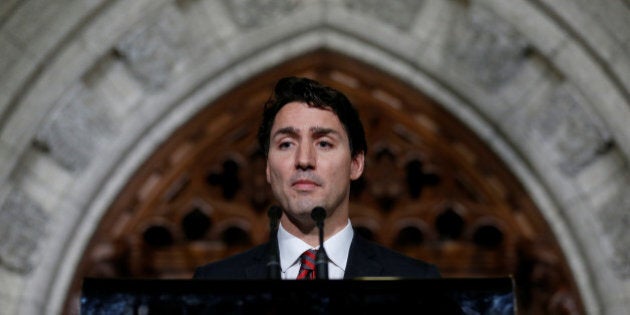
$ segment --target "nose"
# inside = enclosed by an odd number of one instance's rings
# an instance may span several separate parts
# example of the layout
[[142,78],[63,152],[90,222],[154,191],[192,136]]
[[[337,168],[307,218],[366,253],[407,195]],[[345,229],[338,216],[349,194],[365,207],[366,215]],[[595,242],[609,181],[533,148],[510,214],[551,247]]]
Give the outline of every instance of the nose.
[[316,158],[316,154],[315,149],[308,145],[300,145],[300,146],[296,153],[296,168],[304,170],[311,169],[315,168]]

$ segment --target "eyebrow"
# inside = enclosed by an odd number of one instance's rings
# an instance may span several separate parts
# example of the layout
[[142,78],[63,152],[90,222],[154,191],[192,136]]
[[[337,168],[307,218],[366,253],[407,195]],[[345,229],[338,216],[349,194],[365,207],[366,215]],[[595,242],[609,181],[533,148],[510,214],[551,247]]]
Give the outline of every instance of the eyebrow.
[[285,127],[279,129],[272,135],[272,139],[279,135],[288,135],[293,137],[297,137],[299,134],[298,130],[296,128],[292,127]]
[[[320,137],[331,134],[338,136],[341,136],[339,132],[331,128],[317,127],[311,127],[309,130],[311,134],[312,134],[316,137]],[[279,135],[288,135],[292,137],[299,137],[299,131],[297,128],[288,126],[290,127],[279,128],[272,136],[273,138]]]
[[331,128],[317,127],[314,127],[310,128],[310,131],[316,138],[319,137],[331,134],[338,136],[340,136],[340,133],[337,131]]

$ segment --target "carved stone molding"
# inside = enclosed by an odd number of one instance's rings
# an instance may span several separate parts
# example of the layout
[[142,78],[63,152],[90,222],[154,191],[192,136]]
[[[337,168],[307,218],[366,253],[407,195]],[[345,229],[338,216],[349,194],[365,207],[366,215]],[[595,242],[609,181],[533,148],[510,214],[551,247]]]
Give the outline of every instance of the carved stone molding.
[[450,38],[450,45],[452,49],[446,50],[454,63],[458,64],[487,89],[491,91],[498,90],[517,74],[529,55],[530,46],[526,39],[520,34],[508,23],[502,20],[491,12],[478,5],[470,5],[469,10],[461,11],[460,16],[453,29],[453,34]]
[[345,6],[352,10],[356,10],[375,17],[379,20],[403,30],[408,30],[415,20],[425,1],[417,0],[400,0],[384,2],[376,0],[343,0]]
[[153,20],[149,21],[125,35],[116,45],[115,50],[122,60],[128,65],[131,72],[150,89],[157,89],[166,85],[170,79],[176,63],[178,59],[179,48],[184,46],[185,42],[184,30],[185,28],[184,18],[179,11],[174,8],[167,7],[160,15]]
[[565,85],[560,85],[549,98],[549,106],[545,106],[537,116],[539,131],[545,140],[552,145],[559,159],[558,163],[561,170],[567,175],[574,175],[599,156],[609,150],[613,144],[611,136],[599,117],[589,111],[587,101],[577,90]]
[[60,103],[56,108],[55,112],[51,113],[38,132],[35,139],[35,147],[50,153],[53,159],[67,169],[74,171],[83,169],[92,158],[96,147],[106,141],[113,132],[110,119],[105,109],[101,108],[101,104],[91,91],[82,85],[70,90],[61,98]]
[[4,203],[0,208],[0,254],[0,267],[20,273],[25,274],[30,272],[36,264],[36,257],[34,257],[39,243],[44,236],[47,229],[48,216],[41,207],[22,192],[14,189],[8,196]]
[[628,226],[630,226],[630,196],[624,194],[612,199],[603,209],[599,216],[601,221],[602,232],[607,236],[613,250],[610,258],[611,264],[618,275],[625,279],[630,279],[630,233],[628,233]]
[[261,1],[257,0],[238,0],[234,1],[230,0],[225,0],[224,3],[228,8],[234,21],[240,26],[247,29],[261,26],[285,15],[291,12],[301,5],[302,5],[307,1],[301,0],[265,0]]

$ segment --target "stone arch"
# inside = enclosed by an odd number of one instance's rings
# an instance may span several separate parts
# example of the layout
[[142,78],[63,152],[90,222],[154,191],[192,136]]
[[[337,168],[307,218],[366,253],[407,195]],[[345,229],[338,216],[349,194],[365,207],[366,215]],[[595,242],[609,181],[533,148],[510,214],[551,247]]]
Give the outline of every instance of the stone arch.
[[[274,80],[281,75],[307,75],[344,89],[363,115],[370,141],[382,144],[382,148],[369,155],[364,191],[354,195],[351,217],[368,210],[379,218],[375,227],[362,226],[372,239],[416,257],[436,261],[447,275],[456,276],[530,274],[519,266],[522,260],[537,264],[537,249],[544,243],[546,252],[551,251],[556,263],[549,267],[559,274],[562,285],[573,288],[573,300],[567,304],[582,306],[567,264],[551,232],[522,187],[473,133],[454,119],[436,103],[413,88],[404,85],[385,74],[337,52],[317,49],[258,74],[214,101],[180,126],[142,164],[120,191],[98,225],[74,276],[74,293],[82,277],[91,275],[93,266],[97,266],[96,272],[118,269],[118,276],[161,277],[189,277],[193,267],[244,249],[265,239],[265,209],[273,202],[266,188],[267,202],[260,204],[251,203],[252,192],[265,190],[264,169],[255,169],[255,128],[260,109]],[[182,205],[186,207],[197,200],[209,205],[216,227],[197,240],[176,239],[170,247],[155,249],[153,243],[144,245],[128,241],[138,239],[135,226],[157,213],[177,227]],[[498,233],[511,232],[496,243],[494,239],[487,241],[444,234],[434,227],[440,211],[433,210],[445,202],[460,202],[454,207],[465,208],[461,213],[462,224],[475,228],[477,217],[490,216],[501,224],[487,223],[481,227]],[[425,182],[425,193],[412,194],[403,189],[383,191],[374,187],[385,181],[404,182],[410,149],[420,151],[425,163],[438,169],[439,182]],[[234,194],[224,195],[225,188],[207,180],[208,171],[215,177],[236,176],[241,183],[262,183],[261,187],[239,187]],[[226,156],[240,156],[243,170],[239,175],[222,171]],[[231,244],[223,238],[225,231],[234,231],[238,239],[244,238],[245,242]],[[116,248],[111,256],[103,257],[101,248]],[[394,163],[380,164],[382,155],[394,159]],[[170,257],[181,264],[163,265]],[[425,167],[420,167],[415,178],[424,176]],[[543,302],[528,311],[536,313],[535,308],[544,308],[547,302]],[[386,146],[392,148],[390,154],[384,154]],[[425,239],[423,235],[443,235]],[[527,244],[526,250],[521,251],[522,243]],[[387,171],[380,175],[379,169]]]
[[[404,81],[431,96],[465,122],[511,166],[549,222],[570,262],[588,313],[613,313],[625,310],[623,288],[628,276],[624,227],[618,224],[627,218],[628,157],[630,149],[627,76],[629,65],[622,35],[628,6],[612,1],[600,6],[583,3],[544,4],[539,1],[524,1],[508,6],[492,2],[424,1],[405,6],[405,2],[396,3],[393,10],[379,10],[372,6],[362,7],[353,1],[294,3],[298,7],[253,7],[257,18],[247,19],[253,13],[223,1],[156,1],[71,3],[58,12],[50,9],[58,4],[53,1],[42,8],[31,4],[9,3],[10,9],[1,13],[8,18],[2,25],[2,47],[10,72],[2,82],[2,142],[0,175],[3,183],[0,193],[2,221],[16,224],[29,247],[11,257],[2,246],[2,276],[10,281],[0,290],[7,292],[6,309],[35,314],[58,311],[76,263],[102,212],[138,164],[176,127],[207,101],[215,98],[265,68],[316,47],[328,47],[369,64]],[[167,84],[164,94],[144,88],[164,84],[163,77],[144,83],[143,67],[127,67],[120,59],[130,41],[121,41],[125,34],[141,34],[158,17],[171,22],[200,46],[191,46],[189,42],[168,42],[206,56],[202,71],[192,72],[185,79],[177,72],[170,77],[180,85]],[[452,32],[449,23],[466,14],[479,23],[470,29],[495,32],[489,25],[519,36],[507,52],[525,42],[524,54],[530,56],[530,63],[507,62],[490,68],[497,70],[519,69],[515,80],[503,80],[506,72],[482,73],[478,82],[458,76],[458,71],[472,71],[479,54],[459,53],[465,67],[442,60],[444,50],[452,48],[446,39],[458,34],[469,40],[474,39],[461,29]],[[102,128],[73,144],[49,137],[60,122],[71,123],[77,120],[63,118],[68,100],[83,100],[68,107],[76,112],[99,103],[83,92],[102,91],[98,78],[113,76],[131,90],[122,107],[107,103],[121,135]],[[209,17],[200,28],[186,30],[181,18],[195,21],[192,11]],[[186,100],[176,113],[166,110],[177,98]],[[55,151],[65,147],[80,160],[67,159]],[[47,29],[40,38],[33,36],[34,25]],[[58,21],[36,18],[43,12],[50,12]],[[174,55],[156,56],[168,66]],[[100,112],[87,110],[85,118],[99,117]],[[81,149],[94,140],[91,154]],[[540,127],[542,133],[527,131],[531,125]],[[587,154],[572,154],[577,147]],[[497,18],[513,27],[495,23]],[[573,139],[585,139],[576,146]],[[3,231],[15,231],[2,224]],[[521,103],[525,94],[531,101]]]

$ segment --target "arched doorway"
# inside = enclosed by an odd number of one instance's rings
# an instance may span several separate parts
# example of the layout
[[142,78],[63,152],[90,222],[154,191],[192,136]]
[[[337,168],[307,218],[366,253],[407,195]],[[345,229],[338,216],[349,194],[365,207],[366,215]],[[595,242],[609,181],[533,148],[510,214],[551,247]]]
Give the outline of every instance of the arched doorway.
[[550,228],[519,182],[497,156],[471,131],[434,101],[400,81],[358,61],[328,50],[318,50],[288,61],[250,79],[210,104],[171,135],[137,171],[122,190],[105,215],[87,247],[76,273],[65,309],[74,309],[81,280],[84,276],[125,277],[189,278],[195,266],[244,250],[267,239],[266,209],[274,202],[264,176],[265,160],[259,153],[255,138],[262,107],[277,79],[287,75],[307,76],[342,90],[358,108],[366,129],[369,148],[366,173],[353,187],[351,202],[351,219],[358,232],[375,241],[405,253],[437,264],[445,277],[513,276],[516,281],[521,314],[583,314],[583,308],[569,268]]

